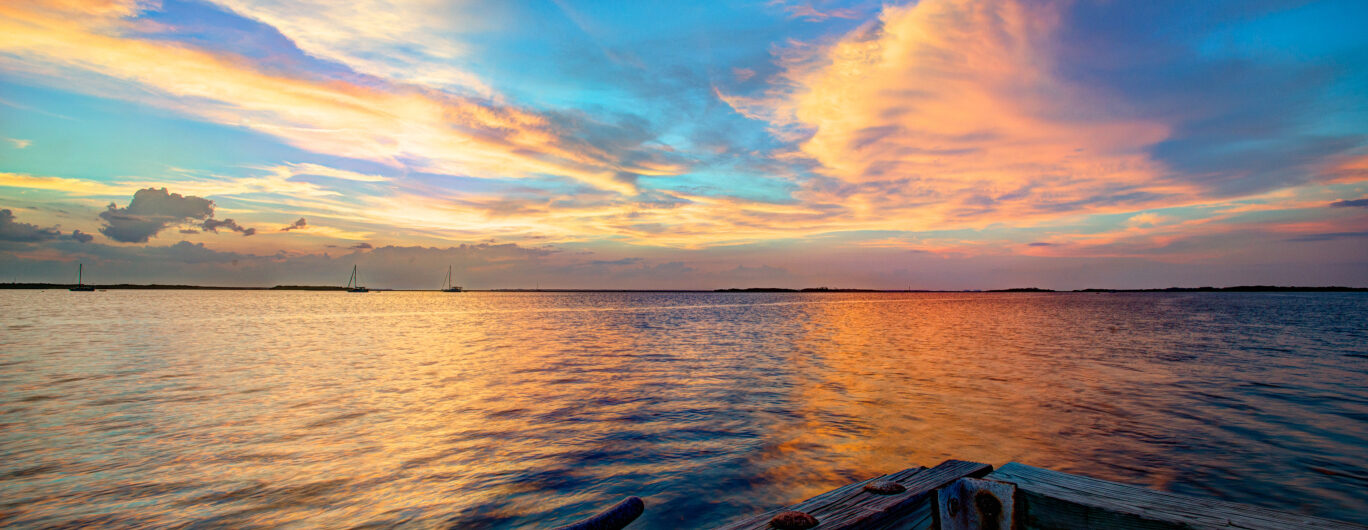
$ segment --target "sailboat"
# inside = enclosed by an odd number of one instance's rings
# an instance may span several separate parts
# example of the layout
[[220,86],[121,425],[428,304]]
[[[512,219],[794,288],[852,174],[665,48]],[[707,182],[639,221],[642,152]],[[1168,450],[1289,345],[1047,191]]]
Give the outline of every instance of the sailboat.
[[95,291],[94,286],[87,286],[82,284],[83,263],[78,265],[78,281],[76,286],[69,289],[69,291],[80,292],[91,292]]
[[359,285],[359,280],[357,267],[355,264],[346,288],[347,292],[354,293],[363,293],[370,292],[368,288]]
[[452,285],[452,271],[451,266],[449,266],[447,275],[441,292],[462,292],[462,287],[457,285]]

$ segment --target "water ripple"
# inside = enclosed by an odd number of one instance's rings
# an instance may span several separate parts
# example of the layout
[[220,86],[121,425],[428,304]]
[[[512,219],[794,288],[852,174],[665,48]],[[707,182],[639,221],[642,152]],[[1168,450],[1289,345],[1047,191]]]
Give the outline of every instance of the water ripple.
[[1368,523],[1367,388],[1368,297],[1358,294],[1015,294],[496,293],[110,292],[85,294],[0,291],[0,525],[15,527],[75,526],[418,527],[503,528],[565,524],[632,494],[647,499],[643,527],[705,527],[796,501],[861,478],[954,457],[998,464],[1013,460],[1176,491]]

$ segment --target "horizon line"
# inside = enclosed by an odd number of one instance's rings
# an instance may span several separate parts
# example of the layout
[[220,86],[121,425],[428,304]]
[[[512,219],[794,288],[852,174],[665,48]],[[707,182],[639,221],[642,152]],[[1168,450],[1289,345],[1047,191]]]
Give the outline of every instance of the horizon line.
[[[696,293],[947,293],[1092,293],[1153,292],[1368,292],[1368,287],[1327,286],[1234,285],[1222,287],[1206,286],[1194,287],[1130,288],[1105,288],[1055,289],[1031,287],[988,289],[890,289],[817,287],[799,288],[759,287],[703,289],[614,289],[592,288],[508,288],[464,289],[459,292],[583,292]],[[106,290],[234,290],[345,291],[347,287],[328,285],[224,286],[181,284],[122,284],[82,284],[83,286]],[[24,282],[0,283],[0,289],[65,289],[78,286],[72,283]],[[414,292],[443,292],[441,288],[421,289],[387,288],[370,288],[369,291]]]

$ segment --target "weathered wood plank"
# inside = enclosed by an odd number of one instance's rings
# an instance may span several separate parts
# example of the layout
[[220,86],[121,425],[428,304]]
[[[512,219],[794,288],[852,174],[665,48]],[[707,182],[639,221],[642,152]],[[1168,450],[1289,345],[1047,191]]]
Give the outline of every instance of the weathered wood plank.
[[1333,528],[1368,529],[1364,526],[1235,503],[1165,492],[1034,467],[1014,462],[1004,465],[984,478],[1012,483],[1017,486],[1016,522],[1024,530],[1086,528],[1135,530],[1240,528],[1253,529]]
[[[719,527],[728,530],[757,529],[770,528],[769,520],[779,512],[790,510],[805,512],[817,518],[819,522],[817,529],[931,528],[936,490],[964,476],[980,477],[990,472],[992,467],[985,464],[953,460],[949,460],[933,468],[917,467],[851,484],[809,499],[795,505],[774,510]],[[890,496],[864,491],[864,485],[879,481],[889,481],[902,485],[907,490]]]

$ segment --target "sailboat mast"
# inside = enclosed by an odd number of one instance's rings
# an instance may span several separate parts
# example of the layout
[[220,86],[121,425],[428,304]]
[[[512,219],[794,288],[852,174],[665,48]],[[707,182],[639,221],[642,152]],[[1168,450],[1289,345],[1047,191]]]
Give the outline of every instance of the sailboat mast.
[[79,287],[82,283],[83,267],[83,263],[79,264],[78,265],[78,285]]

